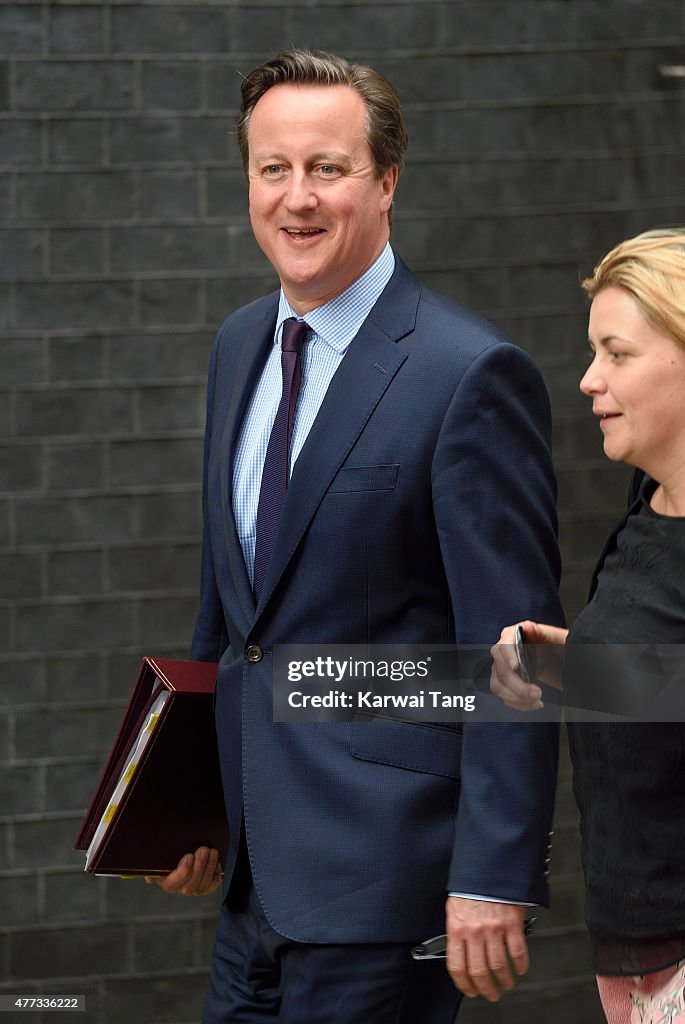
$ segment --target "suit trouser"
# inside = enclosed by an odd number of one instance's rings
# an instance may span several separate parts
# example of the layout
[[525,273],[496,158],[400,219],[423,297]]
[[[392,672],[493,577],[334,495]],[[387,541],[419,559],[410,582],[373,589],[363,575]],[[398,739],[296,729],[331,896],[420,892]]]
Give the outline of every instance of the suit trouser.
[[[267,922],[256,895],[249,871],[242,877],[240,898],[235,898],[235,889],[221,908],[209,985],[202,1024],[258,1024],[263,1021],[276,1021],[280,1024],[452,1024],[462,997],[447,974],[444,960],[414,961],[410,955],[411,944],[312,945],[293,942],[276,933]],[[427,937],[417,936],[416,943]]]

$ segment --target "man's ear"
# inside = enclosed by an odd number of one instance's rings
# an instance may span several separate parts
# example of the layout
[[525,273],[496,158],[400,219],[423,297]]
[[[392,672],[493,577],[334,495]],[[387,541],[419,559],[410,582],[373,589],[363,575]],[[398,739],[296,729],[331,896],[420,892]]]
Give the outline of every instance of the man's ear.
[[385,170],[380,177],[380,181],[382,189],[382,201],[381,212],[388,212],[391,208],[399,174],[398,166],[394,166]]

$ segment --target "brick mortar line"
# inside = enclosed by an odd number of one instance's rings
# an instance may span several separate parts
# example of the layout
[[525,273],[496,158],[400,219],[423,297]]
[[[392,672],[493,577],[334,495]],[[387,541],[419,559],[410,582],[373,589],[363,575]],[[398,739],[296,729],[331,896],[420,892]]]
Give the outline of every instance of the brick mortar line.
[[[251,10],[255,9],[281,11],[285,9],[311,9],[311,0],[290,0],[286,3],[275,0],[203,0],[203,9],[218,8],[238,13],[242,10]],[[192,0],[136,0],[135,6],[147,8],[181,8],[192,9]],[[374,0],[374,6],[436,6],[436,0]],[[322,7],[368,6],[368,0],[347,0],[343,3],[339,0],[317,0]],[[43,0],[11,0],[16,7],[41,7]],[[132,0],[107,0],[112,9],[132,6]],[[92,7],[92,0],[69,0],[69,7]],[[451,4],[469,7],[474,7],[474,0],[450,0]],[[488,4],[502,6],[501,0],[480,0],[479,6],[484,7]]]
[[[654,36],[637,39],[633,36],[622,39],[613,37],[602,40],[576,40],[569,42],[548,42],[542,39],[535,42],[491,44],[476,43],[465,46],[445,46],[399,47],[360,50],[355,52],[355,60],[373,65],[380,57],[384,62],[429,60],[437,58],[507,56],[549,56],[561,54],[619,54],[636,51],[647,51],[664,47],[670,52],[685,39],[685,33],[678,36]],[[264,50],[229,51],[229,60],[260,62],[264,57]],[[136,51],[130,55],[139,59],[148,59],[148,53]],[[349,4],[340,3],[341,9],[345,9]]]
[[[204,976],[208,974],[211,966],[209,960],[206,967],[179,967],[171,971],[147,970],[133,971],[128,967],[119,972],[110,973],[104,970],[96,974],[80,975],[58,975],[48,978],[34,975],[18,977],[15,974],[15,981],[0,983],[0,993],[4,990],[12,993],[25,984],[41,985],[47,993],[51,992],[50,986],[54,984],[73,984],[75,993],[84,981],[111,980],[130,982],[138,980],[143,981],[168,978],[173,979],[180,977]],[[36,932],[58,930],[60,926],[46,922],[34,927],[11,927],[0,929],[0,933],[10,936]],[[95,923],[102,927],[126,929],[126,921],[99,921]],[[76,926],[75,930],[93,929],[94,922],[92,920]],[[66,922],[61,927],[66,933],[72,925]]]
[[[26,392],[33,393],[58,393],[63,392],[108,390],[143,391],[167,390],[171,388],[181,388],[188,389],[206,385],[206,373],[205,375],[180,378],[161,378],[159,383],[156,379],[138,381],[134,378],[106,378],[102,377],[71,380],[62,378],[31,383],[20,382],[15,385],[0,386],[0,394],[12,391],[18,394]],[[139,427],[137,432],[148,437],[161,432],[157,431],[148,432]],[[163,431],[164,436],[180,433],[188,433],[187,428],[182,431]],[[191,428],[192,431],[199,430],[202,437],[202,428]],[[0,447],[4,443],[0,439]]]
[[[208,325],[204,323],[191,324],[152,325],[136,328],[129,326],[106,328],[98,327],[32,328],[24,327],[0,329],[0,340],[24,341],[37,340],[56,340],[94,338],[100,338],[107,341],[115,341],[130,336],[134,330],[137,337],[143,336],[153,338],[172,336],[180,338],[210,330],[214,333],[208,337],[210,341],[221,322],[214,322]],[[496,315],[502,318],[517,319],[576,315],[580,311],[588,312],[584,305],[559,304],[552,306],[516,306],[490,307],[488,315],[491,319]],[[177,378],[150,378],[162,383],[172,382]],[[5,392],[12,389],[12,385],[6,385],[0,389]]]
[[[127,984],[133,982],[142,982],[167,979],[175,981],[181,978],[208,977],[211,965],[209,957],[206,967],[177,968],[173,971],[162,972],[149,970],[142,970],[138,972],[132,972],[130,967],[126,967],[121,973],[101,971],[95,974],[79,975],[56,975],[49,978],[34,975],[15,977],[14,981],[0,984],[0,993],[14,994],[18,991],[29,991],[36,996],[54,994],[54,986],[59,985],[62,990],[69,984],[72,995],[82,991],[84,983],[88,985],[95,984],[107,986],[114,982]],[[98,992],[93,999],[98,1001],[107,1000],[107,990]],[[194,1015],[191,1022],[186,1017],[181,1024],[195,1024],[198,1018]],[[34,932],[41,929],[35,928],[24,930]],[[170,1021],[173,1019],[165,1016],[163,1021]],[[112,1020],[111,1016],[97,1020]],[[90,994],[88,990],[85,997],[89,1000]]]
[[[445,46],[437,45],[364,49],[357,53],[356,59],[373,64],[376,55],[380,53],[385,62],[400,60],[428,60],[441,57],[544,56],[563,54],[581,54],[643,52],[664,47],[671,50],[685,39],[685,34],[680,36],[656,35],[637,38],[631,36],[620,38],[615,36],[604,39],[582,39],[549,41],[543,38],[528,42],[494,43],[477,43]],[[20,63],[39,62],[48,65],[72,63],[77,64],[103,62],[135,66],[137,62],[164,62],[195,63],[200,66],[217,63],[223,66],[263,60],[264,50],[237,49],[143,50],[109,48],[76,53],[48,52],[39,54],[32,50],[16,51],[5,54],[4,58]],[[354,0],[336,4],[342,11],[355,5]],[[367,7],[369,3],[361,2],[357,6]]]
[[[419,277],[422,273],[443,271],[456,272],[467,270],[488,270],[534,268],[538,270],[546,268],[566,266],[571,263],[591,258],[586,251],[557,256],[551,255],[543,259],[527,257],[515,258],[469,258],[435,261],[414,259],[411,267]],[[187,271],[169,271],[123,272],[110,275],[85,275],[72,279],[53,276],[49,279],[30,277],[14,282],[3,283],[37,286],[75,284],[120,283],[141,284],[145,282],[162,280],[179,281],[231,280],[223,271]],[[138,334],[144,331],[144,325],[130,324],[129,333],[134,331]],[[246,277],[249,275],[236,273],[236,277]],[[259,278],[259,274],[255,272],[254,277]]]
[[[67,757],[19,758],[14,759],[9,766],[10,770],[28,768],[40,768],[44,767],[48,769],[64,767],[89,767],[103,764],[103,754],[95,755],[75,755]],[[126,699],[113,706],[123,710],[126,705]],[[26,705],[19,708],[25,710],[35,710],[35,705]],[[42,710],[55,710],[55,705],[41,706]],[[78,809],[78,813],[85,814],[86,806]],[[8,816],[7,820],[15,820],[15,816]]]
[[[93,658],[103,657],[108,660],[125,656],[142,658],[141,649],[146,650],[151,646],[147,644],[143,645],[139,644],[131,645],[117,644],[111,647],[99,646],[92,650],[86,650],[82,647],[70,648],[51,648],[39,651],[32,648],[30,652],[26,651],[17,651],[16,654],[21,658],[28,653],[34,659],[38,657],[42,660],[52,660],[64,658],[68,659],[81,658],[89,655]],[[189,627],[187,645],[165,643],[158,646],[167,650],[171,649],[175,650],[181,647],[190,648],[190,639],[192,631],[192,623]]]
[[[177,430],[156,430],[144,431],[139,428],[109,433],[96,431],[91,427],[84,427],[81,431],[59,434],[52,430],[47,433],[39,433],[34,435],[22,434],[0,438],[0,449],[45,444],[46,449],[65,444],[106,443],[114,444],[188,440],[202,440],[204,435],[204,425],[189,429]],[[47,382],[44,386],[26,385],[10,390],[16,394],[51,395],[64,394],[70,397],[76,397],[79,392],[89,393],[121,391],[136,392],[140,389],[134,380],[119,387],[115,387],[109,382],[96,383],[88,387],[57,386]]]
[[59,822],[78,821],[82,819],[84,811],[81,809],[74,811],[50,811],[34,812],[30,814],[24,814],[4,815],[0,816],[0,825],[12,824],[13,825],[30,824],[42,822]]
[[[168,441],[202,441],[204,434],[204,426],[198,426],[189,430],[136,432],[119,431],[110,433],[95,433],[92,428],[72,433],[59,435],[53,431],[34,435],[7,436],[0,438],[0,450],[18,447],[44,446],[47,451],[57,446],[81,445],[85,442],[91,444],[130,444],[153,443]],[[89,388],[54,388],[49,384],[40,388],[30,385],[25,389],[12,389],[15,393],[52,394],[63,392],[75,397],[74,392],[84,391],[95,392],[103,391],[110,392],[115,389],[106,382],[102,385]],[[134,381],[121,390],[134,392],[138,389]],[[109,488],[92,488],[99,493],[109,493]],[[168,484],[168,486],[188,486]]]
[[[529,148],[482,151],[478,149],[447,153],[423,147],[420,153],[408,153],[404,167],[442,164],[499,163],[503,162],[516,163],[563,160],[568,163],[574,160],[593,162],[616,159],[629,159],[646,155],[669,156],[682,156],[682,147],[677,145],[655,146],[645,142],[643,146],[626,147],[622,146],[607,150],[575,148],[570,152],[563,148],[538,150]],[[64,175],[132,176],[140,172],[181,171],[203,172],[207,170],[242,171],[242,165],[235,158],[213,160],[171,159],[160,158],[141,161],[91,162],[50,161],[45,165],[7,163],[0,166],[18,177],[58,177]],[[212,219],[211,216],[189,217],[183,218],[194,222]],[[171,113],[167,120],[176,122],[183,119]],[[234,214],[225,217],[238,217],[242,215]],[[241,175],[241,186],[245,183]]]
[[[32,659],[48,660],[59,660],[63,658],[70,660],[80,657],[89,656],[93,658],[102,657],[111,662],[111,660],[126,657],[136,658],[139,663],[144,653],[151,654],[152,644],[129,646],[122,644],[117,644],[111,647],[100,646],[91,650],[86,650],[82,647],[56,647],[38,651],[32,649],[30,653]],[[167,643],[159,645],[159,649],[176,651],[176,653],[159,654],[158,649],[152,650],[152,656],[177,658],[182,661],[187,659],[190,646],[190,637],[192,630],[191,624],[188,628],[187,643],[174,645]],[[16,651],[16,659],[19,664],[25,659],[26,651]],[[4,712],[2,706],[0,706],[0,713]]]
[[[81,593],[77,596],[60,594],[43,597],[15,597],[7,599],[0,599],[0,607],[13,607],[17,609],[34,608],[80,607],[87,603],[106,604],[123,604],[155,600],[159,602],[166,601],[193,599],[198,598],[199,588],[199,578],[197,586],[172,588],[131,590],[125,589],[114,591]],[[198,577],[199,575],[199,558],[198,560]]]
[[[508,1000],[516,1000],[521,1001],[531,996],[551,994],[553,985],[553,993],[557,996],[561,996],[567,988],[572,990],[586,984],[592,987],[596,995],[595,974],[588,965],[586,974],[575,974],[565,978],[554,978],[552,982],[549,978],[544,981],[528,981],[520,983],[512,992],[507,994]],[[598,999],[598,1013],[601,1013],[600,1005]],[[584,924],[580,929],[585,930]]]
[[[486,110],[502,112],[587,106],[592,112],[602,107],[612,108],[616,105],[682,104],[685,96],[681,90],[670,88],[662,89],[645,89],[639,92],[622,92],[580,93],[549,97],[543,93],[530,97],[500,97],[493,99],[475,97],[463,100],[439,99],[433,101],[409,100],[403,103],[404,113],[440,113],[448,111],[480,112]],[[233,106],[215,107],[208,106],[189,108],[143,108],[98,109],[64,108],[49,110],[28,108],[0,111],[0,121],[40,121],[46,123],[77,119],[99,121],[138,118],[155,118],[199,120],[209,118],[225,121],[234,127],[239,111]],[[192,166],[201,166],[218,162],[199,159]],[[231,162],[236,168],[241,166],[239,158],[233,158]]]
[[[556,462],[556,467],[557,471],[562,470],[572,469],[580,471],[585,471],[589,469],[600,469],[606,472],[610,472],[606,457],[602,458],[599,455],[582,458],[559,458]],[[588,408],[587,414],[589,419],[592,415]]]
[[[177,548],[181,546],[196,546],[199,542],[199,534],[196,540],[194,535],[185,534],[161,538],[156,536],[151,537],[149,541],[144,539],[134,539],[130,541],[117,540],[104,542],[100,541],[72,541],[68,543],[58,545],[52,544],[35,544],[12,547],[0,546],[0,556],[17,553],[22,554],[47,554],[69,552],[109,551],[113,552],[155,548],[166,549]],[[2,655],[0,655],[0,665],[2,662]]]
[[[100,231],[131,231],[162,230],[172,232],[185,229],[201,231],[206,228],[226,229],[227,233],[233,228],[249,228],[246,213],[193,219],[187,218],[150,218],[140,219],[128,218],[115,221],[94,220],[68,221],[23,218],[0,225],[0,232],[13,232],[17,234],[50,230],[76,233],[81,230]],[[554,216],[575,216],[585,213],[589,216],[604,213],[635,212],[635,203],[628,200],[609,200],[605,202],[538,203],[534,205],[508,205],[497,213],[502,222],[520,218],[533,219]],[[395,224],[438,220],[442,221],[477,222],[492,214],[493,207],[469,205],[468,209],[459,210],[447,215],[433,208],[426,209],[414,206],[398,208],[395,217]],[[676,194],[669,196],[642,197],[640,210],[682,203],[682,196]],[[641,159],[646,156],[664,156],[683,157],[680,149],[666,153],[648,152],[631,154],[624,159]],[[67,280],[80,279],[81,271],[69,273],[49,273],[51,279]],[[240,269],[224,268],[224,273],[240,275]],[[451,163],[461,167],[459,160],[449,161],[441,157],[438,163]],[[218,273],[212,268],[205,268],[192,273]],[[533,155],[527,163],[535,163],[539,159]],[[609,154],[605,159],[615,161],[615,154]],[[136,273],[158,273],[158,271],[136,271]],[[183,269],[168,272],[186,273]],[[495,162],[488,159],[479,163]],[[106,274],[117,273],[109,269]],[[541,162],[548,162],[546,156]]]
[[[169,924],[174,925],[188,925],[193,921],[216,920],[217,907],[213,905],[210,911],[198,910],[185,916],[169,916],[157,915],[119,918],[109,916],[106,910],[103,914],[96,917],[87,917],[68,919],[63,925],[50,921],[48,917],[33,924],[0,926],[0,933],[9,936],[39,930],[52,930],[63,927],[92,928],[94,924],[101,926],[131,925],[139,930],[147,925],[156,926]],[[88,873],[79,870],[66,868],[60,872],[55,869],[54,874],[75,875]],[[34,869],[28,877],[37,876],[47,877],[44,869]],[[0,881],[4,875],[0,870]]]
[[[126,698],[116,699],[100,699],[51,702],[39,701],[24,705],[11,705],[12,714],[19,712],[25,714],[38,710],[52,713],[62,711],[75,712],[89,710],[107,711],[121,709],[126,705]],[[46,764],[54,768],[61,760],[65,765],[74,763],[80,759],[86,764],[99,759],[97,755],[83,755],[75,756],[30,758],[14,759],[12,764],[16,767],[21,762],[21,766],[26,767],[30,764],[35,766]],[[16,821],[16,815],[8,816]],[[0,714],[3,712],[0,706]]]
[[593,525],[598,522],[606,522],[610,524],[615,524],[620,516],[620,511],[614,512],[608,511],[602,514],[573,515],[560,513],[559,518],[560,526],[576,526],[580,527],[589,525]]
[[[596,567],[600,551],[599,549],[594,557],[583,559],[575,559],[567,558],[564,570],[564,574],[567,578],[570,573],[580,573],[584,576],[587,576],[587,580],[588,586],[590,581],[590,575]],[[620,519],[621,513],[617,509],[616,518],[617,523]]]
[[99,496],[110,498],[144,497],[152,495],[157,495],[161,497],[182,494],[192,495],[201,491],[201,479],[196,482],[181,484],[135,485],[123,485],[118,489],[85,488],[57,489],[46,491],[28,491],[16,490],[0,492],[3,498],[22,497],[38,498],[42,500],[53,497],[61,499],[70,498],[89,498]]

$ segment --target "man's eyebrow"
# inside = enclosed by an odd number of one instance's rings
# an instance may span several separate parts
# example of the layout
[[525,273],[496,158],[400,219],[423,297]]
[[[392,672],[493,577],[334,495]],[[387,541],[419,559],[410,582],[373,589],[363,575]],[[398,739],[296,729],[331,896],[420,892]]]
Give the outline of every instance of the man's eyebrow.
[[345,163],[349,162],[350,158],[348,154],[342,152],[330,151],[325,151],[313,154],[311,160],[315,162]]
[[[310,154],[307,158],[307,163],[322,163],[347,164],[351,162],[349,154],[343,152],[333,151],[321,151]],[[289,158],[284,154],[273,151],[252,152],[252,158],[258,162],[276,163],[283,162],[289,162]]]
[[276,163],[286,159],[285,156],[272,151],[265,151],[261,152],[252,152],[251,157],[259,162],[263,162],[264,161]]

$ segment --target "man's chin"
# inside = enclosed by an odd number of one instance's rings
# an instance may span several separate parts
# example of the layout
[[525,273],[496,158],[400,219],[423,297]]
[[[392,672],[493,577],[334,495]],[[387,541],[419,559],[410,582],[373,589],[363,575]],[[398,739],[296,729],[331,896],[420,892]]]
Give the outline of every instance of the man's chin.
[[337,296],[347,287],[346,283],[324,280],[319,273],[311,272],[301,272],[296,275],[280,276],[281,283],[284,293],[290,304],[301,316],[304,312],[319,307]]

